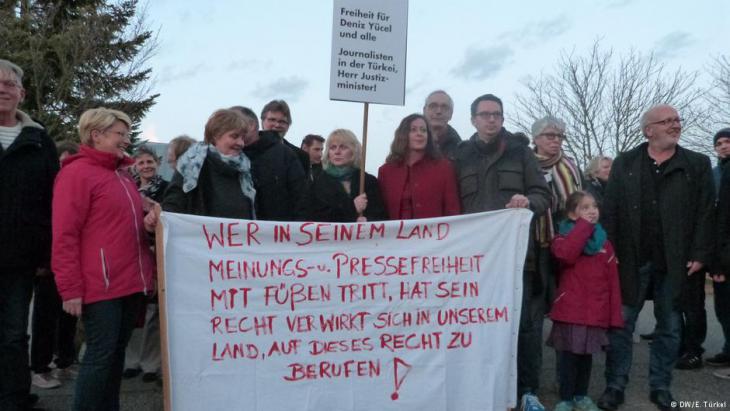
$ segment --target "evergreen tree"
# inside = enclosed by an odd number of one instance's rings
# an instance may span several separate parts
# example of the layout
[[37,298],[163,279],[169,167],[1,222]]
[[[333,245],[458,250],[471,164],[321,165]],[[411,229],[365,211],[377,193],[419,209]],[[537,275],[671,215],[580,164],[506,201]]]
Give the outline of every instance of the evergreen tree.
[[137,14],[137,0],[115,1],[85,0],[22,0],[0,2],[0,57],[10,60],[22,67],[25,73],[23,81],[27,96],[20,107],[45,125],[55,140],[78,139],[76,128],[79,116],[87,109],[101,106],[118,109],[128,114],[134,122],[132,131],[135,136],[140,121],[155,102],[158,94],[151,94],[149,80],[151,69],[145,66],[157,44],[155,33],[147,29],[144,19],[144,12]]

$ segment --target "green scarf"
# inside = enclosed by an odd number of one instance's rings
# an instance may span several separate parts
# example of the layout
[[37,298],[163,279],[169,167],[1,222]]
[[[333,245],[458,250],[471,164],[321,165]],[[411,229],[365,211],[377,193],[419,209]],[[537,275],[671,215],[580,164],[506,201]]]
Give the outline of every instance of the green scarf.
[[330,165],[323,170],[329,175],[341,182],[349,180],[354,173],[357,169],[351,166],[338,166]]
[[[594,255],[601,251],[607,238],[607,234],[599,222],[594,225],[594,230],[591,236],[588,240],[582,252],[587,255]],[[564,236],[568,234],[575,226],[576,222],[569,219],[567,219],[560,222],[558,229],[560,234]]]

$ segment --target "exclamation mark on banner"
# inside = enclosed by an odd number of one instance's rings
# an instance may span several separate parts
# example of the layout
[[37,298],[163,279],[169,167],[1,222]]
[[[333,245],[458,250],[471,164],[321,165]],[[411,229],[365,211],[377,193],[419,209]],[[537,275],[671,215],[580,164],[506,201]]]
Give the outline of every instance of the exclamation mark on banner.
[[[403,383],[405,378],[409,372],[411,370],[412,366],[404,361],[396,357],[395,356],[393,361],[394,367],[394,373],[395,391],[391,395],[391,399],[395,401],[399,398],[398,391]],[[400,371],[398,370],[400,366]]]

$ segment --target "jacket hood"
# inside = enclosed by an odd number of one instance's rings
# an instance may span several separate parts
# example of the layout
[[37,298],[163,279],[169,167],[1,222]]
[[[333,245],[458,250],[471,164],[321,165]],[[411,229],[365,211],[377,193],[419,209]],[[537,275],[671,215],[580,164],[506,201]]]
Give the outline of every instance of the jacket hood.
[[129,157],[124,157],[123,159],[119,159],[115,154],[100,151],[86,145],[81,145],[78,153],[65,158],[62,163],[62,167],[66,166],[81,159],[87,159],[103,167],[111,170],[115,170],[121,167],[126,167],[134,164],[134,160]]

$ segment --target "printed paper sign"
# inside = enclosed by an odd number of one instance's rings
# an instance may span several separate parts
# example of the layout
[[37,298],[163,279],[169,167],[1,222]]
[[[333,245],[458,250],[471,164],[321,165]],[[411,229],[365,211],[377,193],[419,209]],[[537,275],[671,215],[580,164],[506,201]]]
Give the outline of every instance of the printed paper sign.
[[406,57],[408,10],[408,0],[334,0],[330,90],[330,99],[398,105],[404,105],[405,91]]
[[516,387],[516,359],[523,264],[527,247],[531,211],[508,210],[436,219],[359,223],[286,223],[212,218],[162,213],[172,406],[174,410],[235,409],[268,411],[303,410],[399,410],[478,411],[504,409],[513,404]]

